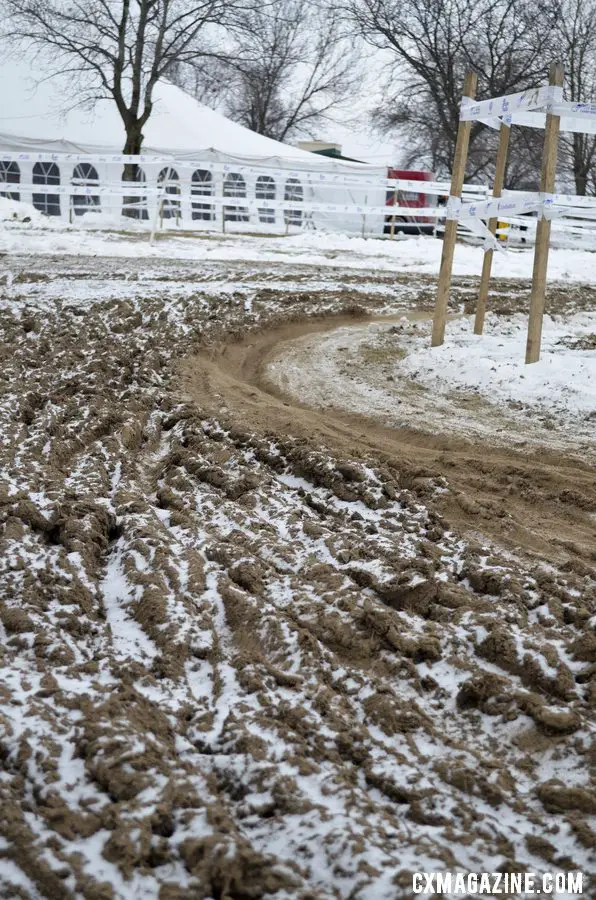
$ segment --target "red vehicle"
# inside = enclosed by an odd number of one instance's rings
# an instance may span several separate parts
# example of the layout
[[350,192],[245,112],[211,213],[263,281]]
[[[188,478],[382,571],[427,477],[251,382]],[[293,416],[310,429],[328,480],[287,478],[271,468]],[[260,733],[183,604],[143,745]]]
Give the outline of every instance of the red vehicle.
[[[435,227],[435,218],[423,217],[416,218],[401,214],[397,216],[387,216],[385,220],[384,233],[388,234],[401,232],[407,234],[433,234]],[[386,195],[386,206],[393,206],[406,207],[418,209],[436,205],[436,196],[421,191],[407,190],[394,191],[388,188]],[[435,181],[433,173],[425,171],[404,170],[388,168],[388,178],[425,182]]]

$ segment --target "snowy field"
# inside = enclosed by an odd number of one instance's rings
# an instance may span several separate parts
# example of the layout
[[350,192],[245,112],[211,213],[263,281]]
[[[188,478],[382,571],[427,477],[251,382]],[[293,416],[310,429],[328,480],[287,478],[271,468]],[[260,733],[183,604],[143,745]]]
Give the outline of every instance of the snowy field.
[[[150,249],[146,238],[45,228],[34,222],[0,228],[0,694],[0,809],[0,897],[8,899],[171,900],[226,897],[247,900],[412,900],[412,871],[588,871],[595,836],[589,819],[596,809],[588,765],[594,706],[596,481],[588,456],[548,445],[535,455],[494,448],[478,433],[464,446],[443,431],[395,433],[327,412],[267,392],[262,373],[309,329],[347,338],[373,318],[373,330],[353,348],[353,365],[376,363],[386,381],[407,364],[427,395],[448,369],[453,392],[488,391],[492,374],[504,403],[550,403],[549,410],[588,419],[589,351],[567,344],[590,333],[596,275],[591,254],[552,254],[560,282],[549,294],[557,322],[547,324],[544,385],[537,369],[522,393],[517,353],[528,286],[512,277],[530,272],[530,253],[503,257],[483,351],[494,363],[473,386],[468,319],[477,283],[467,274],[454,284],[448,342],[431,360],[425,334],[440,250],[439,241],[368,242],[312,235],[280,239],[167,237]],[[457,246],[458,272],[479,273],[480,251]],[[560,350],[573,364],[566,386],[554,359]],[[385,341],[407,345],[408,352],[388,353]],[[390,332],[375,319],[391,315]],[[358,384],[341,382],[344,398]]]
[[[89,256],[133,257],[146,260],[175,259],[201,262],[237,260],[274,263],[294,263],[349,271],[372,268],[378,271],[399,271],[438,274],[442,241],[428,237],[408,238],[402,236],[395,240],[366,239],[311,231],[285,237],[177,234],[174,228],[159,235],[151,247],[147,231],[138,229],[126,235],[121,234],[122,219],[111,222],[103,217],[88,217],[76,228],[42,216],[26,204],[17,204],[0,198],[0,253],[23,253]],[[549,279],[585,283],[596,283],[596,253],[588,250],[552,249],[549,262]],[[492,272],[497,278],[531,278],[533,262],[533,248],[496,252]],[[479,275],[482,268],[483,251],[478,247],[461,244],[455,249],[454,275]],[[111,232],[96,229],[113,227]],[[31,220],[22,222],[23,216]]]
[[448,389],[447,381],[459,390],[476,391],[496,404],[516,403],[545,410],[552,410],[569,419],[596,412],[596,312],[565,317],[545,317],[542,339],[541,357],[538,363],[525,366],[525,352],[528,318],[520,315],[509,317],[489,316],[483,336],[474,335],[472,317],[450,323],[445,344],[439,348],[430,348],[426,335],[415,341],[402,367],[404,372],[418,377],[428,387],[443,393]]

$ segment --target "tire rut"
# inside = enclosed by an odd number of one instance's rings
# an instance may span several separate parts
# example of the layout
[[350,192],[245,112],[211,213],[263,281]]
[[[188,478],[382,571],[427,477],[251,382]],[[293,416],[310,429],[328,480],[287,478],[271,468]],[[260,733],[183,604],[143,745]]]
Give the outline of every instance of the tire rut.
[[[594,464],[575,455],[569,456],[545,447],[526,453],[504,447],[495,448],[487,442],[400,428],[389,428],[368,417],[334,410],[311,408],[283,394],[266,376],[267,362],[284,342],[317,332],[358,324],[355,320],[336,316],[287,325],[213,348],[209,355],[190,358],[181,363],[181,381],[184,393],[208,413],[216,413],[226,428],[245,428],[283,441],[285,436],[306,441],[358,458],[367,457],[399,469],[403,485],[412,487],[434,511],[440,513],[455,530],[493,540],[505,549],[562,564],[572,559],[588,562],[596,560],[596,481]],[[445,478],[449,490],[437,492],[436,483]]]

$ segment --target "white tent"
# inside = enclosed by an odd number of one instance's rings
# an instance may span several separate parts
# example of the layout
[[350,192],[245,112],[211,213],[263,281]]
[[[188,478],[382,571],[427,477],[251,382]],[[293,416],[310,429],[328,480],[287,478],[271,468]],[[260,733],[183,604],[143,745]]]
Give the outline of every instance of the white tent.
[[[174,85],[162,80],[155,88],[153,112],[144,129],[143,156],[140,173],[146,192],[145,217],[149,218],[159,182],[167,188],[166,216],[193,227],[214,227],[225,214],[228,226],[236,229],[278,231],[303,225],[306,218],[313,227],[326,227],[349,232],[361,232],[364,215],[354,210],[359,204],[382,206],[386,197],[381,181],[387,177],[387,169],[321,157],[256,134],[201,104]],[[119,208],[114,197],[106,203],[106,185],[120,182],[123,161],[108,158],[121,154],[125,139],[124,127],[113,101],[100,99],[92,109],[81,107],[64,77],[48,77],[24,61],[6,61],[0,68],[0,179],[20,182],[19,194],[50,214],[68,217],[108,207]],[[343,211],[318,209],[304,218],[299,207],[301,199],[315,204],[341,204],[352,209]],[[98,194],[77,197],[67,192],[72,182],[98,187]],[[213,206],[196,198],[233,196],[239,205]],[[56,194],[37,194],[31,189],[34,184],[56,185]],[[374,223],[369,215],[366,231],[382,231],[383,215],[377,215]],[[239,204],[238,197],[246,197],[246,205]],[[281,205],[294,200],[294,208]]]

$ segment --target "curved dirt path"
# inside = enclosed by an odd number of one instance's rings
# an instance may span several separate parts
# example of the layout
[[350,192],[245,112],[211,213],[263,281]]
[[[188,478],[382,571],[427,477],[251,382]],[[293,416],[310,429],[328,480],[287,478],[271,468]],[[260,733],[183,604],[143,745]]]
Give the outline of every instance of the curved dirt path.
[[[331,310],[428,308],[434,298],[431,281],[388,275],[379,283],[350,281],[277,266],[210,265],[41,257],[22,264],[9,297],[0,290],[4,382],[0,386],[0,680],[3,777],[0,783],[0,896],[75,898],[267,896],[411,900],[412,871],[491,869],[544,872],[556,865],[588,871],[594,839],[587,816],[595,808],[588,772],[594,698],[590,620],[596,598],[595,566],[589,558],[594,535],[592,469],[562,458],[501,452],[477,442],[382,428],[378,421],[310,409],[271,390],[263,372],[285,338],[359,322],[353,318],[320,319],[250,336],[249,329]],[[535,555],[522,561],[485,541],[460,540],[465,529]],[[502,286],[503,316],[520,301],[521,286]],[[564,288],[557,303],[573,311],[586,290]],[[451,297],[455,309],[476,295],[471,279]],[[192,402],[180,402],[180,361]]]
[[[216,414],[226,427],[248,424],[257,433],[283,439],[285,435],[356,458],[367,458],[399,468],[403,485],[414,488],[435,511],[443,515],[452,528],[470,536],[482,536],[517,554],[526,554],[559,564],[572,560],[571,565],[580,569],[596,559],[596,473],[594,465],[584,459],[543,447],[527,452],[492,446],[488,442],[403,428],[386,428],[376,419],[332,409],[315,409],[285,395],[267,374],[268,363],[278,352],[279,345],[307,335],[362,323],[350,318],[336,316],[291,324],[248,336],[244,340],[222,344],[210,351],[210,358],[196,357],[182,363],[182,378],[185,392],[207,412]],[[447,490],[437,491],[437,479],[444,477]]]

